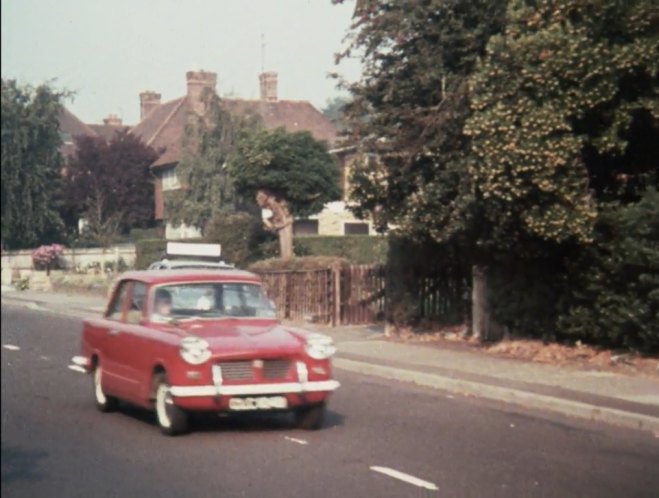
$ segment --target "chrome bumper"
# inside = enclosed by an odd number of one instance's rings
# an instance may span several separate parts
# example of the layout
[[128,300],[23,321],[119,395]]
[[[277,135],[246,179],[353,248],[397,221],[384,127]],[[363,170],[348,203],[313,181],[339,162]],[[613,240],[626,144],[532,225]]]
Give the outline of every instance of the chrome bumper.
[[300,383],[296,382],[287,383],[265,384],[241,385],[228,385],[184,386],[171,386],[170,391],[173,396],[180,397],[219,396],[262,395],[333,391],[339,387],[340,383],[335,380],[328,380],[326,381],[316,381]]

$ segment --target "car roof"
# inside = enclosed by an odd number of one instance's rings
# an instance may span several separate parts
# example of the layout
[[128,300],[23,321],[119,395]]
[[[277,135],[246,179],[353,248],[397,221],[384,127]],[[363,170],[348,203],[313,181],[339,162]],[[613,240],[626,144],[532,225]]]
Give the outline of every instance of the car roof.
[[238,281],[245,282],[261,283],[260,277],[253,273],[240,270],[230,269],[171,269],[155,270],[133,271],[123,273],[117,278],[120,280],[138,280],[148,284],[158,284],[197,281],[202,282],[215,281],[234,282]]

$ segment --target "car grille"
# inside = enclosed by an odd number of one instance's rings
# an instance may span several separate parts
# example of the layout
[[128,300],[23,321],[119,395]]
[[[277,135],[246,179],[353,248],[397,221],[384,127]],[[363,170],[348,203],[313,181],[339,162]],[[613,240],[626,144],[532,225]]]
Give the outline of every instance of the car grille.
[[[248,361],[230,361],[217,363],[221,369],[223,379],[228,381],[255,380],[257,369],[252,366],[253,359]],[[290,362],[287,360],[263,360],[262,378],[271,380],[287,378],[290,368]]]
[[264,362],[263,373],[263,377],[267,379],[279,379],[287,377],[290,365],[289,361],[285,360],[267,360]]

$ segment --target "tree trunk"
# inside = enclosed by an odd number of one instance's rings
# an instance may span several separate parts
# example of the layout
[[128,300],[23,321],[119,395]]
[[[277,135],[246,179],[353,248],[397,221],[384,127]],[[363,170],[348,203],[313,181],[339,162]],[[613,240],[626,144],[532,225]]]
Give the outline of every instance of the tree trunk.
[[278,234],[280,245],[280,257],[283,259],[290,259],[293,255],[293,217],[290,212],[286,200],[265,189],[259,189],[256,195],[257,204],[263,209],[268,209],[272,214],[267,218],[263,219],[266,229],[274,231]]
[[283,259],[290,259],[293,255],[293,228],[292,224],[287,224],[287,225],[278,230],[278,234],[280,246],[280,257]]
[[489,309],[487,301],[487,281],[485,272],[483,268],[479,266],[472,266],[472,273],[473,284],[472,291],[472,336],[481,341],[486,341],[488,338],[490,323]]

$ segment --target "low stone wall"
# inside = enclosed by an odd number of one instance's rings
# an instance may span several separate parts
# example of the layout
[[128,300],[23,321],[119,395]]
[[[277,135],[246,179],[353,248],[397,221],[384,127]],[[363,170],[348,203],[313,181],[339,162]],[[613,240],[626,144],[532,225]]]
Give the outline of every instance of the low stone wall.
[[[113,246],[105,250],[98,248],[77,248],[79,249],[66,248],[63,253],[63,262],[67,269],[81,268],[85,268],[90,265],[99,264],[103,267],[106,263],[116,263],[121,258],[128,267],[133,267],[135,262],[136,253],[134,244],[126,244],[128,245]],[[33,269],[32,256],[32,250],[21,250],[17,251],[3,251],[1,258],[1,262],[3,274],[3,284],[5,277],[5,269],[29,270]]]
[[51,271],[50,279],[53,290],[57,292],[66,292],[92,294],[102,296],[107,296],[115,275],[111,274],[82,274],[68,273],[60,271]]

